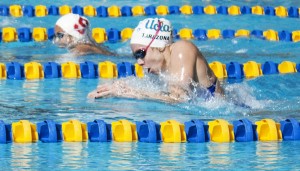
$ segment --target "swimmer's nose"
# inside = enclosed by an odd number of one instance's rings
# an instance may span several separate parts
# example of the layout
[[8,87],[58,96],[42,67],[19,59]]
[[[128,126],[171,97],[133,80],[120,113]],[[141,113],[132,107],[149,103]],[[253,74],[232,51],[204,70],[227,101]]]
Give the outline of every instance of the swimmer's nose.
[[137,63],[142,66],[145,64],[144,60],[140,59],[137,59]]

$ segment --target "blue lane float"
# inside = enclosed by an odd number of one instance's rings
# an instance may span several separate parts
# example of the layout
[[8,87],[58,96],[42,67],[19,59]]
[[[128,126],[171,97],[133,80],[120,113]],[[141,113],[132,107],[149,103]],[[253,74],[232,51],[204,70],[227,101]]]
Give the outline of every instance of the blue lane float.
[[224,39],[229,38],[234,38],[235,36],[235,30],[227,29],[225,30],[223,30],[222,33],[223,38],[226,38]]
[[8,6],[4,5],[0,5],[0,16],[9,16],[9,10]]
[[37,130],[39,138],[39,140],[46,143],[61,142],[63,140],[61,124],[58,124],[51,120],[45,120],[47,121],[37,123]]
[[162,141],[161,140],[160,125],[159,124],[151,120],[145,120],[141,122],[136,122],[137,129],[138,139],[140,142],[154,143],[158,143]]
[[124,6],[121,8],[121,12],[122,16],[132,16],[133,15],[132,12],[132,7],[130,6]]
[[300,140],[300,129],[299,122],[296,120],[292,118],[291,119],[287,119],[283,121],[280,121],[280,123],[281,127],[280,127],[282,134],[283,140]]
[[144,11],[145,9],[145,13],[147,16],[156,15],[156,7],[152,5],[145,7]]
[[292,41],[292,34],[288,31],[284,30],[279,32],[278,31],[278,36],[280,41]]
[[227,64],[226,63],[226,67],[228,78],[241,79],[244,77],[243,65],[236,62],[231,62]]
[[257,38],[259,38],[264,39],[263,32],[262,30],[252,30],[251,33],[251,35]]
[[126,62],[120,62],[122,63],[118,63],[117,66],[118,74],[118,78],[125,77],[129,76],[136,75],[135,72],[135,67],[132,63]]
[[98,17],[108,17],[107,7],[103,6],[100,6],[96,8],[96,12]]
[[297,72],[300,72],[300,63],[296,65],[296,68]]
[[219,6],[217,9],[217,13],[219,14],[228,15],[228,7],[224,6]]
[[72,13],[82,15],[80,16],[84,15],[83,8],[83,7],[77,5],[72,8]]
[[33,6],[31,5],[25,5],[23,8],[23,15],[29,17],[34,17],[35,15],[35,10]]
[[262,71],[264,75],[269,74],[277,74],[279,73],[278,68],[278,63],[275,63],[271,61],[266,61],[262,66]]
[[178,33],[178,30],[177,29],[173,29],[172,34],[174,39],[179,39],[180,37]]
[[241,9],[241,14],[252,14],[252,12],[251,7],[247,6],[242,6]]
[[92,142],[107,142],[112,141],[111,124],[108,124],[102,120],[95,120],[92,122],[88,122],[87,124],[89,140]]
[[54,62],[45,62],[47,63],[43,63],[44,77],[45,78],[60,78],[61,76],[61,67],[58,63]]
[[264,11],[265,15],[275,16],[275,11],[274,7],[266,6],[265,8],[264,6]]
[[188,142],[199,143],[206,142],[210,141],[210,138],[208,130],[208,125],[205,125],[204,122],[198,119],[195,119],[184,123],[185,127],[185,129],[187,140]]
[[169,14],[180,14],[181,12],[180,11],[180,7],[175,5],[171,5],[173,6],[169,6],[168,11],[169,9]]
[[80,63],[80,69],[82,78],[97,78],[98,76],[98,65],[90,61],[87,61],[83,63]]
[[193,10],[193,14],[195,14],[199,15],[204,14],[204,7],[202,6],[193,6],[192,9]]
[[288,16],[294,18],[298,18],[299,16],[299,9],[297,7],[291,6],[293,7],[289,7],[288,10]]
[[120,39],[121,41],[121,37],[120,32],[119,30],[114,28],[111,28],[107,30],[107,34],[108,40],[110,43],[115,43],[119,41]]
[[51,40],[54,38],[55,33],[55,29],[53,28],[48,28],[47,31],[48,39]]
[[48,9],[48,15],[52,15],[56,16],[59,15],[59,8],[58,7],[54,5],[50,5],[47,9]]
[[12,142],[12,135],[11,128],[11,124],[5,124],[1,119],[0,122],[0,143],[8,143]]
[[6,63],[6,67],[7,77],[8,79],[12,79],[19,80],[24,79],[24,66],[17,62],[9,62],[11,63]]
[[203,29],[197,29],[193,31],[194,38],[196,38],[198,40],[207,40],[208,39],[207,36],[207,31]]
[[250,120],[246,119],[240,119],[242,120],[233,121],[234,130],[235,136],[235,140],[238,142],[242,142],[257,141],[257,138],[256,125],[252,124],[252,122]]
[[17,30],[18,38],[20,42],[27,42],[32,41],[32,34],[30,30],[30,28],[25,28],[25,27],[23,28],[18,28]]

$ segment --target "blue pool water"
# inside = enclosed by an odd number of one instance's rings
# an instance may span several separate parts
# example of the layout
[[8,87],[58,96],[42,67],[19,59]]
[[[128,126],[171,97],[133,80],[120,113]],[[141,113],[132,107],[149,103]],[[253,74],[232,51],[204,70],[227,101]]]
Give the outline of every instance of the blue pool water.
[[[34,123],[49,119],[59,122],[64,122],[70,119],[77,119],[83,122],[89,122],[95,119],[102,119],[109,123],[121,119],[127,119],[131,121],[139,121],[150,119],[159,122],[174,119],[182,123],[194,119],[200,119],[206,122],[219,118],[225,119],[230,122],[238,119],[247,118],[253,122],[266,118],[271,118],[278,122],[288,118],[294,118],[300,121],[300,73],[269,75],[251,79],[246,79],[238,83],[230,83],[226,80],[221,81],[229,99],[225,100],[218,99],[207,102],[200,100],[182,104],[168,104],[156,101],[113,98],[92,100],[87,98],[87,94],[99,84],[113,81],[102,79],[50,79],[27,81],[29,80],[0,80],[0,119],[8,123],[15,122],[21,119],[27,119]],[[0,144],[0,166],[6,170],[20,170],[24,169],[39,170],[43,169],[48,170],[152,170],[244,170],[254,169],[259,170],[296,170],[300,168],[299,159],[300,142],[284,142],[212,143],[153,144],[141,143],[65,143],[44,144],[40,142],[31,144]],[[253,38],[235,38],[204,41],[193,41],[202,52],[209,62],[218,61],[225,63],[233,61],[243,63],[252,60],[262,63],[269,60],[280,63],[285,60],[300,63],[299,43],[285,42],[274,42]],[[131,55],[129,42],[104,43],[111,49],[119,53],[120,57],[93,55],[76,57],[64,50],[56,47],[49,41],[44,42],[12,43],[0,43],[0,62],[8,62],[13,61],[23,63],[31,61],[43,62],[54,61],[60,63],[71,61],[79,63],[87,60],[97,62],[109,60],[115,63],[124,61],[135,62]],[[299,18],[283,18],[272,16],[242,15],[238,16],[218,15],[169,15],[164,16],[171,21],[177,30],[185,27],[193,29],[235,29],[262,30],[273,29],[278,31],[285,30],[289,31],[300,30]],[[282,5],[286,7],[295,6],[300,7],[300,1],[249,1],[245,0],[233,1],[226,0],[218,1],[181,1],[177,0],[169,1],[116,1],[112,2],[88,0],[83,2],[65,1],[31,1],[19,0],[12,2],[1,2],[2,5],[20,4],[25,5],[80,5],[107,6],[116,5],[120,6],[151,5],[213,5],[218,6],[222,5],[275,6]],[[59,16],[13,18],[0,16],[0,27],[44,27],[48,28],[53,27]],[[93,28],[97,27],[122,29],[128,27],[134,28],[145,16],[133,17],[107,18],[88,17]],[[134,86],[156,90],[156,86],[146,83],[148,76],[144,79],[124,78]],[[251,107],[247,108],[236,106],[233,101],[239,101]]]

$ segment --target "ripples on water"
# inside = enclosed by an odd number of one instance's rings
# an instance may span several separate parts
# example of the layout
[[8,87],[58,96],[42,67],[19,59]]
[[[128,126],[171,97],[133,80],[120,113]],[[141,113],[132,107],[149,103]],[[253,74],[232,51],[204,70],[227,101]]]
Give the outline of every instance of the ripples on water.
[[[8,168],[37,169],[42,168],[46,170],[59,170],[63,169],[72,170],[76,169],[85,170],[93,166],[95,170],[101,169],[118,170],[200,170],[232,170],[233,167],[236,170],[248,170],[251,168],[258,170],[289,170],[299,168],[300,164],[294,161],[300,156],[295,150],[300,145],[299,142],[256,142],[238,143],[172,143],[153,144],[143,143],[92,143],[55,143],[45,144],[41,143],[25,144],[0,144],[1,159],[0,164],[3,168]],[[279,161],[285,165],[278,165]]]

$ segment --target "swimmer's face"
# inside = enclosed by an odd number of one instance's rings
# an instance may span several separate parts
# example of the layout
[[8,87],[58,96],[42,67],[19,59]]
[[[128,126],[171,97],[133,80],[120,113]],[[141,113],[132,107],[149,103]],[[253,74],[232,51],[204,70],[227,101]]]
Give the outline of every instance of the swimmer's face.
[[72,41],[73,43],[73,37],[65,32],[64,31],[62,28],[56,25],[55,28],[55,35],[53,39],[53,43],[62,48],[64,48],[68,47],[68,46]]
[[[142,66],[144,68],[148,69],[148,72],[156,74],[159,74],[162,69],[163,63],[163,59],[164,59],[162,55],[157,49],[153,48],[148,48],[145,52],[146,46],[142,45],[132,44],[131,47],[133,53],[136,59],[138,64]],[[144,51],[144,52],[141,51],[145,50]]]

